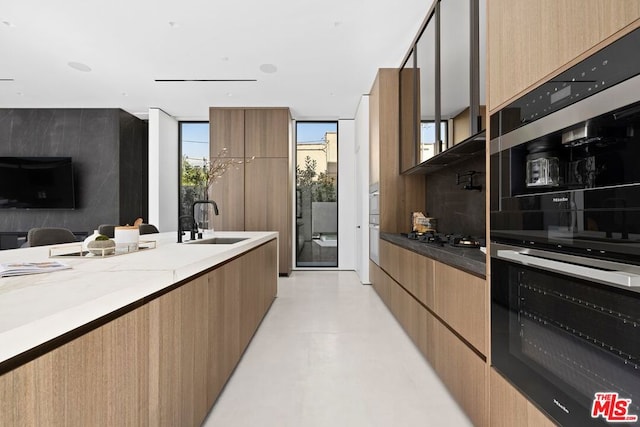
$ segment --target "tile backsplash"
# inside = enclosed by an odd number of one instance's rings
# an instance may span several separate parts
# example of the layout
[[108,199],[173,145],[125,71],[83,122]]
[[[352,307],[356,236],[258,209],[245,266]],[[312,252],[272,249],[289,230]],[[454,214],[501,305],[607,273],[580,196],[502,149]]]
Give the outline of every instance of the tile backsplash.
[[[426,210],[425,215],[437,218],[438,224],[438,232],[445,233],[457,233],[483,237],[485,233],[485,226],[486,168],[484,154],[442,169],[426,176]],[[473,185],[482,185],[482,190],[465,190],[466,178],[462,184],[456,184],[456,174],[462,174],[472,170],[477,172],[473,177]]]

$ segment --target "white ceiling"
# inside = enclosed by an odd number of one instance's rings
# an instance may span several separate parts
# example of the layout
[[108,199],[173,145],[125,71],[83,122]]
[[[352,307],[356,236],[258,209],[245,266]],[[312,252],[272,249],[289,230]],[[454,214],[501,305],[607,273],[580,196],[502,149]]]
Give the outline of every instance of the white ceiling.
[[[353,117],[361,95],[369,92],[378,67],[399,67],[431,4],[431,0],[253,0],[243,1],[187,0],[171,2],[164,0],[3,0],[0,16],[0,79],[15,79],[0,82],[0,108],[71,108],[76,107],[121,108],[145,119],[150,107],[158,107],[180,120],[208,120],[208,106],[289,106],[295,119],[332,119]],[[154,79],[254,79],[258,82],[194,82],[160,83]],[[92,70],[84,73],[69,66],[70,61],[88,65]],[[277,66],[276,73],[265,73],[259,68],[264,64]]]

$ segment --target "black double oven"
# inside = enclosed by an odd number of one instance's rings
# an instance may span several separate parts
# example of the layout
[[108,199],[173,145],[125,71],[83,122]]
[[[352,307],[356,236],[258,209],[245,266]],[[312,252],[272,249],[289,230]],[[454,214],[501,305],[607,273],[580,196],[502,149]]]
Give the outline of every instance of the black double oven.
[[560,425],[575,426],[620,424],[639,425],[640,407],[640,30],[635,30],[509,105],[491,117],[491,297],[492,337],[492,363],[495,369]]

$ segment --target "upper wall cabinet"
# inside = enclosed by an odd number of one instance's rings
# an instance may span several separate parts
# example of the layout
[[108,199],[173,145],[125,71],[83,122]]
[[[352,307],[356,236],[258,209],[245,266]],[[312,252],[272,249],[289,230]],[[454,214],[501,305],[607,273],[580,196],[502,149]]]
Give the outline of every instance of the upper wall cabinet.
[[[399,73],[400,107],[400,122],[405,123],[418,123],[416,116],[417,111],[415,99],[413,95],[416,77],[415,56],[412,51]],[[417,164],[417,144],[416,144],[418,132],[417,126],[400,126],[400,145],[401,171],[407,170]]]
[[441,137],[443,148],[448,148],[456,142],[462,141],[471,135],[470,111],[471,101],[471,13],[469,0],[441,0],[440,5],[440,34],[441,50],[440,54],[441,82],[441,120],[445,124]]
[[628,31],[640,17],[640,0],[587,0],[535,1],[492,0],[488,9],[491,25],[489,32],[489,85],[490,89],[489,106],[490,113],[496,111],[512,100],[529,91],[539,84],[567,69],[582,57],[586,57],[589,51],[602,42],[608,43],[620,37],[619,30]]
[[[426,169],[415,167],[461,142],[467,140],[485,128],[484,114],[485,84],[485,58],[486,0],[436,0],[430,10],[421,33],[401,70],[401,91],[400,95],[401,115],[401,171],[412,173]],[[414,114],[408,113],[412,106],[417,110]],[[409,90],[408,85],[413,84],[413,91]]]
[[441,151],[440,141],[442,136],[438,129],[439,119],[439,109],[437,55],[437,35],[438,19],[437,10],[435,10],[416,44],[416,67],[418,79],[415,90],[418,100],[418,115],[419,121],[418,125],[410,123],[406,125],[418,128],[418,162],[423,162]]

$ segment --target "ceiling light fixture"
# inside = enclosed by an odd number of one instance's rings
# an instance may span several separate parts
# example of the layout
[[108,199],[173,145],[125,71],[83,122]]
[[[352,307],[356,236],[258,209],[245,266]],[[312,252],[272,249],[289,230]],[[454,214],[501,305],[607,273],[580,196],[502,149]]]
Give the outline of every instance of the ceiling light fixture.
[[89,72],[93,70],[87,65],[79,62],[78,62],[68,62],[68,66],[76,70],[83,72]]
[[262,72],[268,74],[272,74],[277,72],[277,68],[275,65],[271,64],[263,64],[259,67]]
[[180,26],[180,24],[174,21],[169,21],[168,23],[171,28],[179,28]]
[[15,24],[9,21],[5,21],[7,20],[1,22],[3,23],[3,24],[8,27],[15,28],[16,26]]

